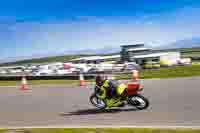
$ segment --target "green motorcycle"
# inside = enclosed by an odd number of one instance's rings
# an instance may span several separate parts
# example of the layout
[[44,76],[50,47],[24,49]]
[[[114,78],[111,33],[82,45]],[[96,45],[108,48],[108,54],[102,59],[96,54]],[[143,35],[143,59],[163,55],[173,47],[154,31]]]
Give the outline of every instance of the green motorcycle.
[[115,107],[119,107],[119,103],[125,103],[125,105],[130,105],[135,107],[140,110],[141,110],[145,109],[149,107],[149,100],[140,94],[138,93],[140,92],[144,89],[138,84],[129,84],[125,90],[125,95],[122,95],[124,96],[117,99],[101,99],[100,96],[100,90],[99,86],[96,85],[94,89],[94,93],[90,96],[90,102],[96,107],[101,110],[105,109],[109,109]]

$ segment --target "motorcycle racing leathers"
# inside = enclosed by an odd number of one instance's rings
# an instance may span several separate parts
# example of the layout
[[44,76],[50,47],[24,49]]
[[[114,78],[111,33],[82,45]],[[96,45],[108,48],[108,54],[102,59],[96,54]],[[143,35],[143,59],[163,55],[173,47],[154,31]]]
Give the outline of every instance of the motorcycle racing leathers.
[[105,99],[107,101],[107,105],[108,107],[111,106],[109,107],[114,106],[119,106],[123,105],[123,102],[120,100],[126,89],[126,86],[123,84],[118,83],[118,81],[114,80],[104,80],[101,86],[100,87],[100,98]]

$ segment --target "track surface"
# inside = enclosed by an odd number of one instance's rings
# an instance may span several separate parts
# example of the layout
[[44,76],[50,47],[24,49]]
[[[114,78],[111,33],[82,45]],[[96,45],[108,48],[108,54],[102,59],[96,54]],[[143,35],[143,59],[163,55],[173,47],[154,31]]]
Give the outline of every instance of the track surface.
[[151,101],[150,107],[147,110],[139,111],[130,108],[116,109],[111,112],[103,113],[98,111],[89,103],[88,99],[93,90],[93,86],[88,86],[87,88],[81,87],[58,86],[46,87],[31,87],[31,90],[23,92],[16,87],[0,87],[0,127],[14,127],[37,126],[109,126],[116,125],[127,126],[200,126],[200,78],[194,78],[161,79],[143,80],[144,88],[143,94]]

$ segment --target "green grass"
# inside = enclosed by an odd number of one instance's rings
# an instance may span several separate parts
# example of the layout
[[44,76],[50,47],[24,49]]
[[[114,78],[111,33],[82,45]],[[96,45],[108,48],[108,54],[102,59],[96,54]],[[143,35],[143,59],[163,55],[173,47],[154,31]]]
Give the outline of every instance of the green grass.
[[200,57],[200,48],[187,48],[189,49],[184,49],[180,50],[182,55],[182,57],[192,57],[190,58],[195,57]]
[[6,133],[8,131],[5,129],[0,129],[0,133]]
[[200,66],[200,62],[192,62],[192,65],[195,66]]
[[[133,129],[123,128],[119,129],[121,128],[109,129],[85,129],[79,128],[81,129],[29,129],[21,130],[25,132],[23,133],[199,133],[200,131],[200,130],[184,129]],[[1,133],[6,133],[6,131],[1,131],[3,132],[0,132]],[[24,132],[20,132],[22,133]]]
[[[79,83],[79,81],[77,80],[29,80],[28,83],[28,85],[78,85]],[[21,85],[21,81],[0,81],[0,86],[19,86]],[[94,80],[88,80],[85,82],[91,82]]]
[[[200,76],[200,66],[196,65],[192,65],[194,66],[179,66],[171,68],[161,68],[157,70],[146,70],[140,73],[140,77],[141,79],[158,78],[172,78],[183,77]],[[122,74],[120,75],[115,75],[116,79],[131,79],[131,74]]]
[[184,57],[191,57],[189,58],[196,57],[200,57],[200,52],[196,53],[192,53],[182,54],[182,57],[186,58]]
[[191,52],[200,52],[200,48],[184,48],[179,50],[183,53],[186,52],[184,53]]

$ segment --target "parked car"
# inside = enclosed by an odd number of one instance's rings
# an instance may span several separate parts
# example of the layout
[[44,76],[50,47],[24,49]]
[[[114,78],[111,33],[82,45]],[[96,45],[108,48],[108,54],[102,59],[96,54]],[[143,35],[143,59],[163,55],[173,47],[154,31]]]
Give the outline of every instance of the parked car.
[[39,69],[41,70],[37,70],[32,73],[34,75],[38,76],[45,75],[49,75],[56,74],[55,70],[47,69]]
[[59,70],[55,70],[55,73],[59,75],[72,74],[74,72],[70,69],[57,69]]
[[24,72],[30,73],[34,70],[31,69],[25,69]]
[[98,72],[99,72],[101,71],[97,68],[91,68],[90,71],[89,69],[87,73],[90,74],[94,74]]
[[7,71],[5,70],[0,70],[0,74],[7,74]]
[[112,71],[115,72],[121,72],[123,69],[125,65],[123,64],[115,64],[114,66],[113,64]]
[[8,73],[14,74],[15,73],[20,73],[24,71],[21,69],[8,69]]
[[80,72],[87,73],[92,67],[93,69],[93,66],[86,64],[74,64],[73,67],[77,69],[73,71],[76,72]]
[[122,72],[131,72],[133,70],[140,70],[141,68],[139,65],[135,64],[125,64],[124,69],[123,67]]
[[114,65],[112,64],[99,64],[95,66],[97,67],[96,68],[100,71],[112,71]]

